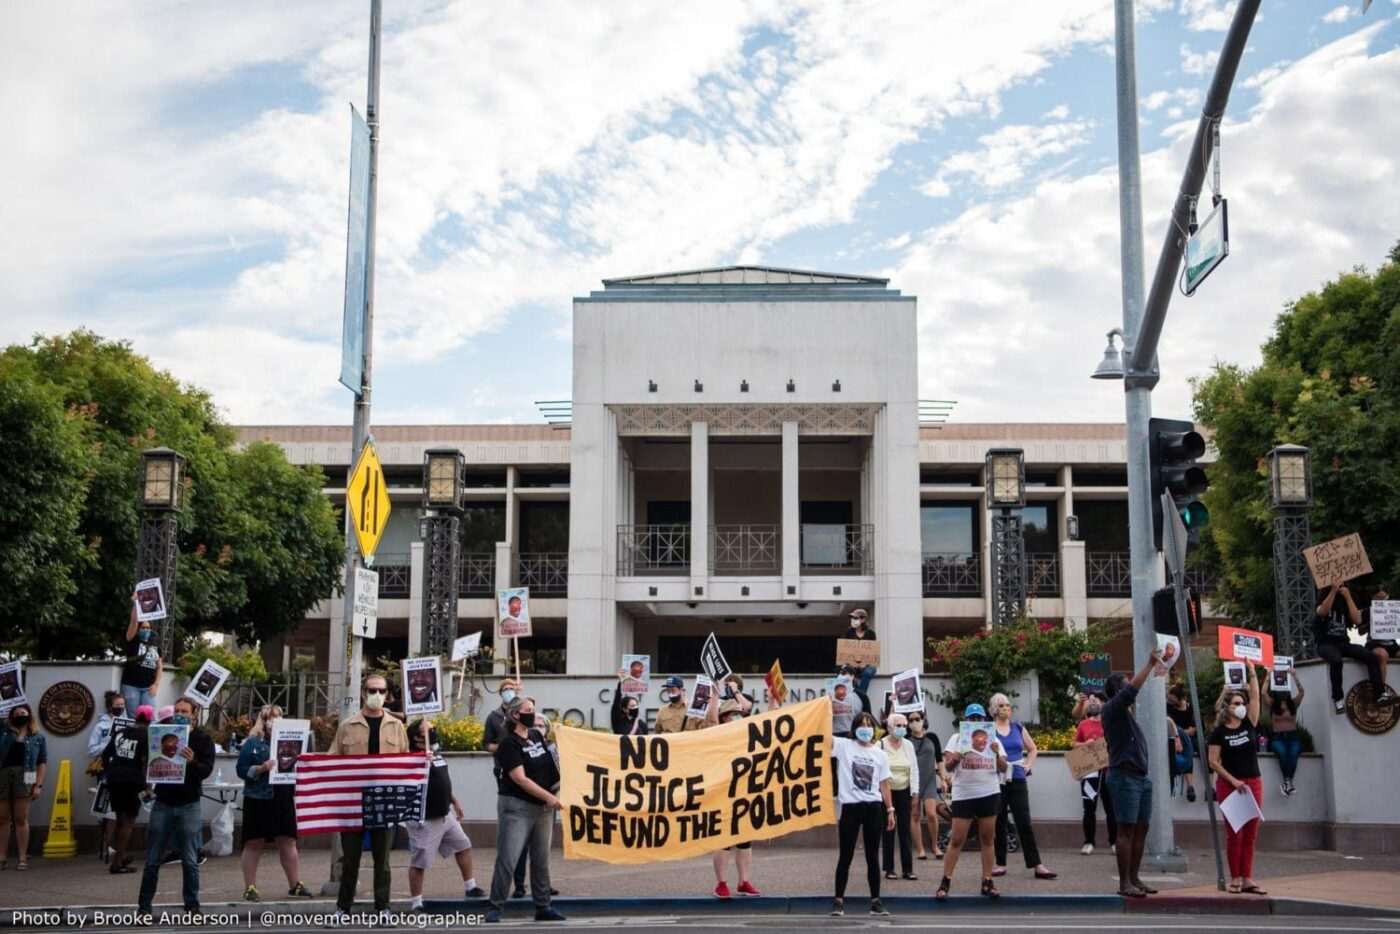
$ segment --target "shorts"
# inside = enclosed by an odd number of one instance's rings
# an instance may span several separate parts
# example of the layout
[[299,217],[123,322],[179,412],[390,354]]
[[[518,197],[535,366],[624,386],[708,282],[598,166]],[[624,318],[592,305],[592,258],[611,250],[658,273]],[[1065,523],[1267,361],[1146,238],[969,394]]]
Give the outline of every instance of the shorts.
[[748,841],[736,845],[724,848],[725,851],[736,849],[743,850],[751,849],[752,843]]
[[243,842],[260,839],[272,843],[279,837],[297,837],[297,827],[295,814],[293,786],[274,786],[274,797],[268,799],[244,798],[243,813]]
[[126,782],[108,782],[109,803],[111,812],[122,819],[135,820],[141,808],[140,793],[145,787],[144,783]]
[[956,819],[971,819],[994,818],[999,814],[1001,797],[1000,792],[972,799],[954,800],[951,804],[952,815]]
[[28,797],[32,792],[32,787],[24,781],[25,769],[21,766],[0,767],[0,801],[9,801]]
[[1376,649],[1383,649],[1391,659],[1400,657],[1400,643],[1389,641],[1368,640],[1364,646],[1367,651],[1373,651]]
[[1119,825],[1150,822],[1152,806],[1153,791],[1151,779],[1118,767],[1110,770],[1105,780],[1114,809],[1116,820]]
[[445,816],[408,825],[411,852],[410,867],[422,870],[428,870],[433,863],[434,853],[445,858],[453,856],[472,847],[471,841],[455,818]]

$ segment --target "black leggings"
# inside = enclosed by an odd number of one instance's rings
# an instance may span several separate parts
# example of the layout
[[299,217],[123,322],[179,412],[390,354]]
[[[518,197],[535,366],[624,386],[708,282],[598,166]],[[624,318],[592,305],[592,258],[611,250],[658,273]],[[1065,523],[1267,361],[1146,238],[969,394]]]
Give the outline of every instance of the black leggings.
[[995,844],[996,865],[1006,866],[1008,813],[1015,822],[1026,867],[1034,868],[1041,864],[1041,860],[1030,819],[1028,784],[1025,779],[1014,779],[1003,786],[996,827]]
[[1349,642],[1341,643],[1319,641],[1316,646],[1318,655],[1328,663],[1331,691],[1333,701],[1343,700],[1343,659],[1346,658],[1365,663],[1369,679],[1375,691],[1375,696],[1378,700],[1384,692],[1385,685],[1382,679],[1379,659],[1374,652]]
[[1103,773],[1087,779],[1082,782],[1093,788],[1098,793],[1092,798],[1082,797],[1083,812],[1082,823],[1085,844],[1096,845],[1096,814],[1098,803],[1102,801],[1109,846],[1116,844],[1117,834],[1117,825],[1107,784],[1103,780]]
[[835,878],[835,897],[840,898],[844,897],[858,835],[863,837],[868,882],[871,898],[878,898],[880,893],[879,849],[881,833],[887,823],[885,807],[881,802],[862,802],[842,805],[838,828],[839,838],[839,852]]
[[911,875],[913,871],[912,837],[911,830],[911,789],[891,790],[892,802],[895,809],[896,826],[893,832],[886,827],[882,831],[882,844],[883,868],[886,873],[893,872],[893,851],[896,834],[898,836],[902,874]]

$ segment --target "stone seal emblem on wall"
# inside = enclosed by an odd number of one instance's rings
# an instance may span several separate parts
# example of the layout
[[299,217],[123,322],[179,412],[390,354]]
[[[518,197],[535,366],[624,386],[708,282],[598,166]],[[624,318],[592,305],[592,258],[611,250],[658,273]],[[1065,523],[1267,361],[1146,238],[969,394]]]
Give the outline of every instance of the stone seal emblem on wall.
[[1394,728],[1400,720],[1400,698],[1388,686],[1378,703],[1373,687],[1368,679],[1353,685],[1345,699],[1345,708],[1348,719],[1359,731],[1372,735],[1384,734]]
[[94,698],[90,690],[82,683],[70,680],[56,683],[47,689],[41,697],[38,707],[39,719],[46,731],[58,736],[71,736],[83,730],[89,723],[95,708]]

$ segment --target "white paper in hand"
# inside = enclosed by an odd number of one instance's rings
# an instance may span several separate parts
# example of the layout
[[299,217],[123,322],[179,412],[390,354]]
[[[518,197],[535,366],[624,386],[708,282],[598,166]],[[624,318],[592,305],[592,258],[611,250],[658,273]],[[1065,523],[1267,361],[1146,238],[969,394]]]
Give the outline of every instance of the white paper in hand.
[[1233,792],[1220,802],[1220,811],[1232,829],[1237,832],[1251,820],[1258,819],[1263,821],[1263,815],[1253,795],[1246,787]]

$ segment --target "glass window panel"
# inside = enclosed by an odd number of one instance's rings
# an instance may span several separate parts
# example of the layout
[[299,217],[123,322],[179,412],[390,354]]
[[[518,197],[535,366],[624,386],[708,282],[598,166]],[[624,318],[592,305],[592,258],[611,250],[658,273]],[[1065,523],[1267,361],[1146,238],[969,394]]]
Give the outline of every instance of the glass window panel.
[[921,508],[921,546],[924,554],[960,553],[976,553],[976,508],[974,504],[923,504]]

